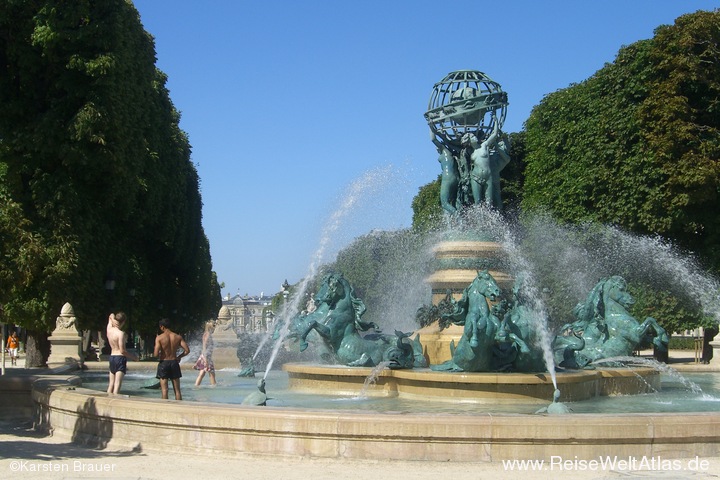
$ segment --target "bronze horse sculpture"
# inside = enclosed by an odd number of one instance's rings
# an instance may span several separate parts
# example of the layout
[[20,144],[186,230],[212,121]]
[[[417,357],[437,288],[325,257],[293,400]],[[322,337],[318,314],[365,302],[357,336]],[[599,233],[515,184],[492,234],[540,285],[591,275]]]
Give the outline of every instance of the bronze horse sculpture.
[[505,336],[515,341],[502,344],[500,350],[505,356],[498,362],[499,370],[508,370],[518,372],[539,372],[547,370],[543,353],[540,343],[540,336],[537,330],[537,322],[532,319],[538,315],[529,305],[527,297],[523,290],[525,284],[523,276],[516,279],[512,292],[512,300],[502,317],[500,336]]
[[579,303],[574,310],[576,321],[561,328],[563,334],[556,337],[553,343],[554,356],[557,364],[562,367],[571,368],[588,368],[592,362],[602,359],[620,356],[630,356],[634,350],[641,346],[652,344],[660,351],[666,352],[669,338],[666,331],[653,317],[647,317],[643,322],[639,322],[626,310],[634,303],[634,299],[627,290],[627,284],[621,276],[612,276],[600,280],[591,291],[585,302]]
[[[394,335],[381,334],[375,322],[364,322],[361,317],[367,309],[361,299],[355,297],[353,288],[342,275],[333,273],[325,276],[315,299],[316,308],[313,312],[294,318],[290,326],[290,337],[297,339],[300,344],[300,350],[304,351],[308,346],[307,336],[313,331],[318,334],[337,362],[349,366],[376,366],[384,362],[392,369],[422,366],[422,348],[417,338],[411,343],[407,339],[410,335],[396,331]],[[359,334],[372,329],[377,333]]]
[[488,303],[488,299],[493,301],[500,296],[501,290],[490,273],[486,270],[477,272],[477,276],[473,281],[463,292],[462,298],[456,302],[454,311],[446,315],[453,323],[464,326],[463,333],[457,345],[451,342],[451,349],[452,359],[438,365],[432,365],[430,369],[438,371],[467,371],[472,372],[491,371],[495,369],[496,365],[493,353],[499,342],[522,342],[514,334],[502,331],[500,321],[491,313]]

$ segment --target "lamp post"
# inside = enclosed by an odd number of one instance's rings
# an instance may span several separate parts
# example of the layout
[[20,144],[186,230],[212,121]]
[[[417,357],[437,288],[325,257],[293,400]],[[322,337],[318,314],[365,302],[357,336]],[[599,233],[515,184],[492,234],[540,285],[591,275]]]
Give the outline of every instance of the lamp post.
[[281,286],[282,290],[282,294],[284,299],[283,309],[284,315],[286,318],[288,314],[287,309],[287,300],[290,292],[289,291],[290,286],[286,278],[285,280]]
[[[106,276],[104,284],[107,296],[107,300],[108,304],[107,309],[107,314],[112,313],[114,309],[114,292],[116,283],[112,269]],[[98,338],[102,340],[103,345],[100,347],[101,353],[106,355],[110,353],[110,348],[107,342],[106,336],[106,332],[104,329],[99,332]]]
[[107,293],[108,303],[108,307],[109,313],[112,313],[114,300],[113,296],[116,283],[113,273],[109,272],[105,279],[105,289]]
[[274,328],[274,313],[271,309],[266,312],[266,332],[271,332]]
[[128,292],[130,299],[128,307],[128,338],[126,348],[137,348],[135,340],[135,334],[132,328],[132,312],[136,291],[134,288],[130,288]]

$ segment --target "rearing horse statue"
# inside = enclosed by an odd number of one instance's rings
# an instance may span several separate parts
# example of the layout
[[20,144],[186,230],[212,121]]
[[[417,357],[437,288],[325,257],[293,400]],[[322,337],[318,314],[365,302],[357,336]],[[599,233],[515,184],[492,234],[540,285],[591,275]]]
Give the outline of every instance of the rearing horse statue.
[[462,298],[458,300],[452,313],[446,315],[453,323],[464,326],[463,334],[455,348],[454,341],[451,345],[452,359],[438,365],[432,365],[430,369],[438,371],[468,371],[473,372],[490,371],[492,367],[493,347],[497,339],[500,326],[499,320],[490,313],[487,299],[494,300],[500,295],[501,291],[491,274],[486,270],[478,272],[476,277],[473,281],[463,292]]
[[338,362],[350,366],[374,366],[387,361],[389,368],[411,368],[419,365],[422,351],[422,347],[417,339],[411,343],[404,340],[410,335],[395,331],[395,335],[372,333],[363,336],[358,332],[366,332],[371,329],[379,332],[378,326],[372,322],[364,322],[361,317],[367,309],[361,299],[355,297],[352,285],[340,274],[329,274],[324,278],[314,302],[318,305],[316,310],[309,314],[296,317],[290,327],[290,336],[299,339],[301,352],[308,347],[307,338],[311,331],[317,332],[326,346],[336,358]]
[[634,303],[634,299],[627,290],[627,284],[621,276],[612,276],[601,280],[591,291],[585,302],[578,304],[573,311],[577,320],[571,324],[565,325],[561,330],[564,334],[555,338],[553,345],[556,361],[561,366],[572,368],[586,368],[592,361],[619,356],[630,356],[637,347],[651,343],[660,351],[666,351],[669,339],[666,331],[653,317],[647,317],[643,322],[639,322],[626,310]]

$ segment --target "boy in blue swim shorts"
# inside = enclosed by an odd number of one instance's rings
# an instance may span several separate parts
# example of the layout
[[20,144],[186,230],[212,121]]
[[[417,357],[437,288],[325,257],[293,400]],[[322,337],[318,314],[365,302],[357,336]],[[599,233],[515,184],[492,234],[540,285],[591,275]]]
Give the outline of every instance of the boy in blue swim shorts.
[[107,393],[114,394],[119,393],[124,376],[127,372],[127,357],[137,361],[137,356],[127,351],[125,346],[127,341],[127,335],[122,329],[124,326],[127,318],[123,311],[116,314],[110,314],[107,329],[108,344],[111,346],[111,354],[109,358],[109,381]]

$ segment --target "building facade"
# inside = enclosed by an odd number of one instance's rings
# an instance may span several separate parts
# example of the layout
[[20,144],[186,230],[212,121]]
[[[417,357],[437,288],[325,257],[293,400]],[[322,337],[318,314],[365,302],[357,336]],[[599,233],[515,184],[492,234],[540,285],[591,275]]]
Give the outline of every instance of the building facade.
[[275,323],[275,316],[271,309],[271,305],[272,297],[262,295],[258,296],[240,295],[230,296],[228,293],[223,299],[222,305],[227,307],[230,313],[232,325],[237,333],[265,333],[270,332],[274,329]]

